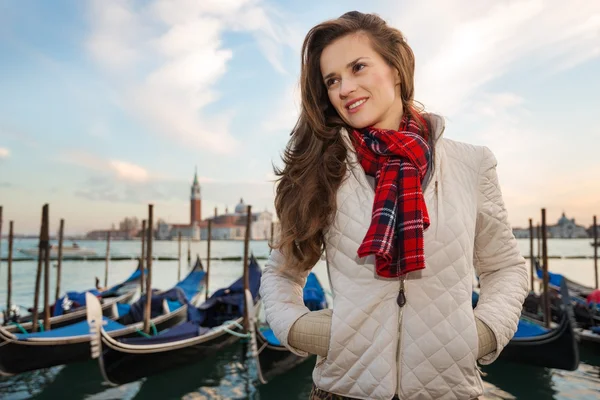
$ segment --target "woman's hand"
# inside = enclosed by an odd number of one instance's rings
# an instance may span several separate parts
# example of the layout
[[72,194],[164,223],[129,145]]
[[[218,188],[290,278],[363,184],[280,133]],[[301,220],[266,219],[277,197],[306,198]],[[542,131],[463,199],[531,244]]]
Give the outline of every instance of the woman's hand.
[[476,317],[475,318],[477,331],[479,340],[478,353],[478,359],[479,359],[491,353],[496,350],[497,344],[495,336],[491,329],[484,323]]
[[329,345],[331,330],[332,309],[326,309],[324,310],[314,311],[303,315],[293,324],[289,332],[288,339],[289,345],[300,350],[305,351],[311,354],[315,354],[323,357],[327,356]]

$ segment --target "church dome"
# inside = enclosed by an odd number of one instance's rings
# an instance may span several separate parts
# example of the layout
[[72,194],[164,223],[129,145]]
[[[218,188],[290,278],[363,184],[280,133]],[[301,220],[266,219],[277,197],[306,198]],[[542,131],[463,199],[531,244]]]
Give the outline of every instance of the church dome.
[[240,198],[240,202],[235,208],[235,213],[240,214],[245,214],[246,212],[246,206],[243,201],[243,198]]
[[569,223],[570,222],[571,222],[566,216],[564,212],[563,212],[561,217],[558,222],[558,225],[564,225]]

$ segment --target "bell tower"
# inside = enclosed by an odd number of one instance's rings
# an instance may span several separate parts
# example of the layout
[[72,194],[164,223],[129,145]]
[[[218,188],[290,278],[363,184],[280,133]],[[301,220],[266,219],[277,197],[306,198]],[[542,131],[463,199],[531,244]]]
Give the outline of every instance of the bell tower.
[[191,196],[190,200],[191,206],[190,225],[201,222],[201,199],[200,186],[198,181],[197,170],[196,166],[195,173],[193,183],[191,187]]

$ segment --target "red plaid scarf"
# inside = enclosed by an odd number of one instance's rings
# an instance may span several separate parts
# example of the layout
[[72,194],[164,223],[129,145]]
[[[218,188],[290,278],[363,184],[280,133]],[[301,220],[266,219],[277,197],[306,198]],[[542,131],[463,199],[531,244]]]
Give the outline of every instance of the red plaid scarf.
[[[398,131],[370,128],[365,128],[353,131],[352,136],[359,160],[367,175],[375,177],[375,197],[373,207],[371,224],[364,239],[358,250],[359,257],[364,257],[370,254],[376,254],[376,271],[379,276],[391,278],[425,267],[423,231],[428,228],[430,223],[421,184],[426,174],[431,154],[427,130],[421,135],[421,129],[415,120],[405,113]],[[425,121],[421,119],[422,126],[427,127]]]

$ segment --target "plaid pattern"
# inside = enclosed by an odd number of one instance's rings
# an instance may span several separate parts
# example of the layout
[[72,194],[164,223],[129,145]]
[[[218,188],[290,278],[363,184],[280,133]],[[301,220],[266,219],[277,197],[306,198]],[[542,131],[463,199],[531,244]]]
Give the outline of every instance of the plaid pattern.
[[[369,128],[353,131],[352,136],[359,160],[367,175],[375,177],[376,190],[371,224],[358,251],[359,258],[373,253],[376,257],[376,271],[379,276],[391,278],[425,267],[423,233],[430,223],[421,184],[426,174],[432,153],[428,141],[428,133],[426,129],[421,135],[421,129],[415,120],[405,113],[398,131]],[[422,126],[428,126],[421,120]]]

